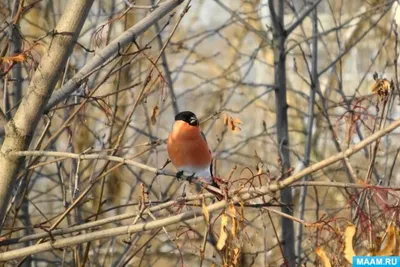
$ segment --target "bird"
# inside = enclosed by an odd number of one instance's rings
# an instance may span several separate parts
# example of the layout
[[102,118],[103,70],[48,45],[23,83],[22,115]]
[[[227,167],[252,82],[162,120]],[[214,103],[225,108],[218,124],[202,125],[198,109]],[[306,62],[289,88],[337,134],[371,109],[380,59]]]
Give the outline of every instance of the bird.
[[207,183],[215,187],[219,188],[218,184],[214,181],[212,170],[213,166],[212,164],[213,158],[205,136],[199,126],[199,121],[196,115],[190,111],[182,111],[175,116],[175,121],[167,141],[167,150],[170,161],[178,169],[177,177],[183,174],[183,172],[187,173],[194,177],[194,176],[203,178]]

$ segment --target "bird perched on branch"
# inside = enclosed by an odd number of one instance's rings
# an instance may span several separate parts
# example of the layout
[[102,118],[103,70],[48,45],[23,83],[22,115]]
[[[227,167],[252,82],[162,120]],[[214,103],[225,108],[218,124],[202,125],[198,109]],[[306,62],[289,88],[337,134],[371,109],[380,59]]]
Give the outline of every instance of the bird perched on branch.
[[193,112],[189,111],[183,111],[175,116],[175,122],[172,130],[168,138],[167,145],[167,149],[169,157],[172,163],[179,171],[177,176],[182,175],[184,171],[190,175],[203,178],[207,183],[215,187],[220,188],[214,181],[212,171],[212,155],[207,143],[205,136],[199,126],[199,120]]

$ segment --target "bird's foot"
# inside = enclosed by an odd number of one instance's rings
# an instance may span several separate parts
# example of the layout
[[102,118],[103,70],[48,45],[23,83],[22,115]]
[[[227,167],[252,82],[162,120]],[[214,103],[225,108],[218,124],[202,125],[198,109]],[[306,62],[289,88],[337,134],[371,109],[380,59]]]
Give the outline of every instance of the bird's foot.
[[181,180],[184,173],[184,171],[178,171],[176,174],[176,178],[179,180]]
[[187,181],[189,182],[193,182],[192,181],[195,176],[195,173],[193,173],[193,174],[187,177]]

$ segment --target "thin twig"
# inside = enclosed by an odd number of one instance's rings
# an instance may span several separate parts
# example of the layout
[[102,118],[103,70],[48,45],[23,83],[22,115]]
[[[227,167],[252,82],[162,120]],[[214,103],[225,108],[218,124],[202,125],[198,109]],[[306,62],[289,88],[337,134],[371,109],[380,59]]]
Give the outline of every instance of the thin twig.
[[108,45],[100,51],[72,78],[61,88],[54,93],[50,99],[45,110],[49,110],[66,98],[79,87],[82,82],[82,78],[89,72],[103,64],[108,59],[115,55],[119,48],[124,46],[132,42],[133,38],[136,38],[149,28],[157,21],[183,2],[182,0],[170,0],[161,5],[146,17],[115,39]]
[[314,2],[314,4],[307,10],[291,25],[290,26],[286,31],[287,36],[288,35],[300,25],[303,21],[315,8],[315,11],[317,6],[321,1],[322,0],[317,0],[319,1]]
[[[204,216],[202,209],[196,209],[184,213],[155,221],[139,224],[132,226],[123,226],[105,230],[94,232],[73,237],[63,238],[52,242],[48,242],[24,248],[14,250],[0,254],[0,261],[5,261],[59,248],[67,247],[104,238],[114,237],[116,236],[138,232],[146,231],[174,224],[195,218]],[[400,126],[400,120],[397,120],[385,128],[366,138],[357,144],[348,149],[343,152],[330,157],[307,168],[281,181],[276,181],[268,186],[264,186],[257,188],[256,192],[246,192],[239,196],[233,197],[230,202],[236,203],[253,199],[278,191],[292,184],[305,176],[328,166],[354,154],[383,136],[389,133]],[[225,208],[227,204],[226,199],[207,206],[208,212],[213,212]]]
[[[317,80],[318,80],[318,20],[316,4],[319,2],[317,0],[314,5],[314,10],[312,14],[313,39],[311,48],[312,52],[311,65],[311,78],[310,94],[308,106],[308,114],[307,127],[306,144],[303,162],[305,168],[309,165],[312,146],[313,140],[314,116],[315,116],[314,111],[317,88],[318,84]],[[300,192],[299,209],[299,215],[301,220],[304,219],[305,207],[306,205],[307,187],[302,187]],[[297,256],[301,258],[302,250],[301,242],[303,234],[303,225],[299,223],[297,231],[297,237],[295,241],[297,244]],[[306,181],[308,177],[304,177],[303,180]]]

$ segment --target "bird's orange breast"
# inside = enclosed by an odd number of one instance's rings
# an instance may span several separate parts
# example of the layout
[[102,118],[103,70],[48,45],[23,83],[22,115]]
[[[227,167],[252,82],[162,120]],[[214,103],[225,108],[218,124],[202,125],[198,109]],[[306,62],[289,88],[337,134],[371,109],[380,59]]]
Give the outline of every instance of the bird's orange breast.
[[182,121],[176,121],[172,130],[168,138],[167,147],[168,154],[171,161],[175,167],[179,168],[183,166],[197,166],[201,167],[211,165],[212,157],[207,144],[205,140],[202,135],[199,127],[189,125],[189,124]]

